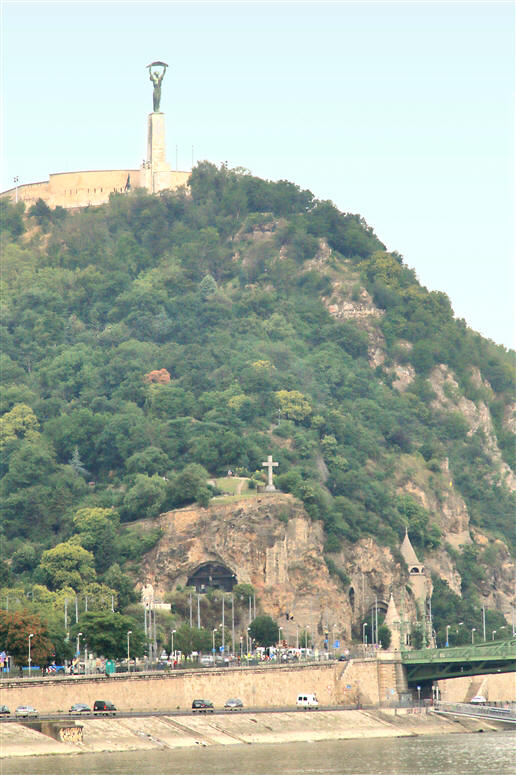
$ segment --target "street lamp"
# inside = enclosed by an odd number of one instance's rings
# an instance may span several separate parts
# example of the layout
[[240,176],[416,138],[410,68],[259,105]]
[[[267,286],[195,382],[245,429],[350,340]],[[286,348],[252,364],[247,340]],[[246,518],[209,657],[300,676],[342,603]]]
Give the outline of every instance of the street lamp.
[[471,633],[471,640],[473,646],[474,644],[474,633],[476,632],[476,628],[472,628]]
[[174,635],[176,632],[176,630],[174,629],[172,630],[171,631],[171,658],[175,661],[174,642]]
[[128,672],[130,672],[130,635],[132,634],[132,630],[127,631],[127,664]]
[[449,630],[451,625],[446,625],[446,638],[445,647],[449,647]]
[[31,677],[31,640],[34,636],[34,634],[29,634],[28,639],[28,659],[29,677]]
[[307,646],[307,630],[310,629],[310,625],[307,625],[305,628],[305,657],[306,661],[308,659]]
[[278,628],[278,644],[281,644],[282,639],[281,634],[283,630],[283,629],[280,625]]
[[83,633],[82,632],[78,632],[77,634],[76,645],[76,657],[80,658],[80,637],[81,637]]
[[497,631],[498,630],[493,630],[492,633],[492,639],[494,642],[494,637]]
[[217,628],[214,628],[212,631],[212,654],[215,655],[215,634],[217,630]]
[[365,631],[368,625],[368,623],[367,621],[363,623],[362,631],[363,637],[363,644],[366,645],[367,639],[366,641],[367,637]]

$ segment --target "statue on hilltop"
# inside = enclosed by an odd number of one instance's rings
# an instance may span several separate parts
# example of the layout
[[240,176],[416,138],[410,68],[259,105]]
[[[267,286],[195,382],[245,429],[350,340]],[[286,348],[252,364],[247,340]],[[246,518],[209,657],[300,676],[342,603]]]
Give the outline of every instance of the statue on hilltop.
[[[161,88],[161,84],[168,66],[166,63],[160,61],[156,61],[147,66],[149,71],[149,77],[154,86],[153,93],[153,112],[160,112]],[[152,71],[152,67],[163,67],[161,74],[158,70]]]

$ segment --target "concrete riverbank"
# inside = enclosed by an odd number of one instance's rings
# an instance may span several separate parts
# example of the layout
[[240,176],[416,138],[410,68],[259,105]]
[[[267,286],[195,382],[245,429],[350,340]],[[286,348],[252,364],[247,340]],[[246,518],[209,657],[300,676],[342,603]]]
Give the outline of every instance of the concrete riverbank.
[[298,742],[431,735],[496,730],[496,725],[487,722],[468,719],[450,720],[427,712],[415,713],[405,709],[320,711],[310,713],[298,711],[266,714],[246,713],[208,716],[174,716],[90,719],[76,723],[82,727],[82,734],[73,734],[73,728],[63,729],[56,739],[25,725],[16,723],[0,724],[0,758],[56,754],[76,755],[82,753],[160,750],[202,746]]

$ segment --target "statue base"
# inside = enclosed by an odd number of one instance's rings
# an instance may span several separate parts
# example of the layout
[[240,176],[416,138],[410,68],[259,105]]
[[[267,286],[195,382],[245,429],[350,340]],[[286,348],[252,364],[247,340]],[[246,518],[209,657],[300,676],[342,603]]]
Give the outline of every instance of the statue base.
[[267,485],[265,488],[265,492],[273,492],[277,491],[275,486],[273,485]]

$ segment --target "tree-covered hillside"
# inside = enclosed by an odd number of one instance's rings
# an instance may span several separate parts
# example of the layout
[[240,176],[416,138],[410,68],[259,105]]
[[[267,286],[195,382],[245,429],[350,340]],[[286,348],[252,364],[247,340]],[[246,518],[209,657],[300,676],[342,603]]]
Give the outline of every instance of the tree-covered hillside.
[[[340,213],[335,206],[285,181],[274,183],[203,162],[192,171],[189,190],[151,196],[141,191],[113,197],[108,205],[71,214],[39,203],[29,210],[2,200],[2,475],[3,585],[39,583],[52,590],[102,584],[130,600],[128,571],[155,537],[147,535],[147,544],[123,525],[196,500],[207,505],[213,492],[206,482],[230,469],[251,476],[270,452],[279,462],[278,486],[302,499],[311,517],[324,523],[328,554],[366,534],[396,548],[407,526],[420,554],[442,542],[442,523],[416,499],[400,491],[400,461],[410,460],[437,480],[449,467],[454,485],[466,501],[472,524],[514,547],[514,499],[504,481],[506,466],[515,466],[512,403],[514,399],[514,354],[479,336],[454,317],[446,294],[425,290],[398,253],[390,253],[360,216]],[[363,326],[359,316],[334,316],[328,301],[337,290],[352,309],[366,297],[378,313]],[[461,408],[461,399],[473,407],[484,401],[495,436],[487,439],[485,427],[472,427]],[[440,363],[455,380],[444,385],[446,401],[438,401],[432,375]],[[396,380],[402,369],[412,376],[402,390]],[[371,357],[373,342],[381,358]]]

